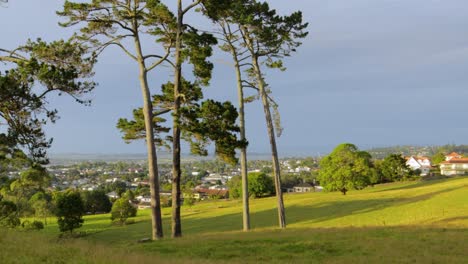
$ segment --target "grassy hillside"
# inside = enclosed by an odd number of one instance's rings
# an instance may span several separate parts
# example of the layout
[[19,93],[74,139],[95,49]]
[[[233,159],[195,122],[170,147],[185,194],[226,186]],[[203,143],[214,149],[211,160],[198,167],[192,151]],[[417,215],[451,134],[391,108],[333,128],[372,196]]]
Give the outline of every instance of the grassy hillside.
[[[124,227],[110,226],[109,215],[86,216],[85,225],[79,230],[89,234],[83,238],[73,241],[57,240],[58,228],[53,222],[45,230],[35,233],[0,231],[1,259],[13,261],[13,252],[20,246],[28,245],[22,251],[23,260],[16,263],[34,263],[33,259],[57,260],[57,264],[72,259],[79,263],[93,262],[98,263],[140,263],[153,262],[156,258],[158,262],[230,262],[241,263],[266,262],[297,263],[313,261],[331,263],[358,262],[371,262],[405,263],[409,262],[462,263],[468,258],[468,178],[457,178],[448,180],[400,183],[381,185],[361,191],[352,191],[346,196],[336,193],[285,194],[285,200],[288,226],[287,230],[278,230],[274,197],[265,199],[251,200],[253,232],[241,233],[241,201],[223,201],[199,203],[191,208],[183,207],[183,222],[184,238],[175,240],[168,238],[157,242],[141,244],[135,242],[140,239],[150,235],[149,211],[141,210],[135,224]],[[163,210],[165,234],[169,236],[170,210]],[[11,250],[3,250],[5,246]],[[34,245],[40,245],[38,249]]]

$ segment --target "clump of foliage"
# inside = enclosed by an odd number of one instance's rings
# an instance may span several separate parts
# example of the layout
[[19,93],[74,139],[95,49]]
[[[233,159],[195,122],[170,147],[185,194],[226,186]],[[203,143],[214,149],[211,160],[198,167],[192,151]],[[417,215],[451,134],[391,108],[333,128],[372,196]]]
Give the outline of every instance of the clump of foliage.
[[48,95],[54,93],[59,94],[68,94],[80,103],[87,104],[91,102],[83,97],[94,89],[95,83],[89,80],[93,75],[92,69],[95,62],[93,58],[85,55],[87,49],[79,43],[61,40],[48,43],[40,39],[34,41],[30,40],[24,45],[20,46],[13,50],[0,49],[0,61],[6,65],[6,71],[0,73],[0,124],[6,126],[5,130],[0,133],[2,139],[0,143],[9,147],[26,150],[33,161],[42,164],[47,163],[46,150],[51,144],[52,140],[47,138],[43,130],[43,126],[49,123],[53,123],[58,119],[57,110],[48,106]]
[[332,191],[341,191],[344,196],[349,189],[362,189],[369,185],[371,181],[370,179],[374,177],[376,173],[371,160],[371,155],[364,151],[359,151],[355,145],[347,143],[343,143],[336,147],[331,154],[323,158],[320,163],[321,170],[320,170],[318,179],[325,190]]
[[0,200],[0,226],[5,227],[13,228],[18,226],[19,224],[20,226],[20,220],[17,213],[17,207],[13,202],[9,201],[2,200],[1,202]]
[[194,205],[196,201],[193,189],[195,187],[195,183],[192,181],[188,181],[183,187],[183,198],[184,196],[183,202],[184,206],[187,206],[191,208]]
[[112,205],[112,204],[109,198],[105,193],[104,191],[100,190],[93,190],[95,191],[83,192],[82,194],[82,198],[84,202],[85,210],[86,212],[90,212],[91,214],[95,214],[99,212],[103,213],[107,213],[111,211]]
[[131,217],[135,217],[137,213],[137,208],[133,205],[132,205],[127,197],[124,197],[117,199],[114,203],[112,207],[111,214],[111,220],[115,223],[117,223],[121,225],[126,224],[127,219]]
[[439,152],[435,154],[431,157],[432,164],[437,165],[446,160],[444,159],[446,158],[444,153],[443,152]]
[[[260,172],[248,173],[248,191],[250,196],[253,197],[258,198],[273,195],[275,192],[275,188],[272,177],[269,176],[264,173]],[[234,176],[228,183],[229,188],[230,192],[230,196],[233,198],[238,198],[242,196],[242,191],[241,176]]]
[[58,219],[59,230],[63,233],[69,231],[71,235],[74,229],[80,228],[84,221],[82,217],[85,211],[84,204],[79,192],[73,191],[72,190],[57,194],[56,199],[56,215]]
[[44,223],[40,221],[35,220],[31,222],[27,220],[20,225],[25,229],[30,230],[40,230],[44,228]]
[[408,179],[415,175],[414,171],[406,164],[406,160],[401,155],[397,154],[391,154],[384,159],[380,165],[380,172],[382,177],[380,181],[382,183],[386,182],[390,182],[404,180]]
[[170,199],[170,198],[166,196],[162,196],[161,199],[161,206],[164,207],[171,207],[172,205],[172,199]]

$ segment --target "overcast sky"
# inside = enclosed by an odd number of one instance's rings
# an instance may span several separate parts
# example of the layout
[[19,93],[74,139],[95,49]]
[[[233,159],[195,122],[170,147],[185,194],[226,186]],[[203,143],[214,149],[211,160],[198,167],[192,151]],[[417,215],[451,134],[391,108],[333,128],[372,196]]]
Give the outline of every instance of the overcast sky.
[[[280,1],[267,1],[283,15],[300,9],[309,25],[309,35],[296,54],[286,60],[287,72],[268,72],[267,79],[279,104],[285,130],[279,141],[279,151],[290,155],[322,153],[343,142],[351,142],[363,148],[407,144],[423,145],[456,144],[467,144],[468,128],[467,116],[468,106],[468,0],[298,0]],[[145,151],[143,143],[125,144],[115,126],[118,117],[130,117],[132,109],[142,105],[135,64],[115,49],[106,51],[97,66],[95,80],[100,84],[92,94],[93,102],[91,107],[82,106],[65,97],[53,97],[49,104],[58,109],[61,119],[55,124],[47,127],[47,135],[54,138],[52,153],[141,153]],[[72,32],[57,25],[59,19],[55,14],[64,1],[13,0],[4,8],[0,8],[0,47],[13,48],[31,38],[40,37],[47,40],[69,37]],[[225,57],[218,52],[212,58],[216,67],[210,87],[205,90],[206,97],[237,102],[233,70],[225,62]],[[258,101],[247,107],[247,134],[252,152],[269,152],[262,107]],[[173,77],[159,70],[151,78],[154,89]],[[204,23],[203,28],[210,29],[210,23]]]

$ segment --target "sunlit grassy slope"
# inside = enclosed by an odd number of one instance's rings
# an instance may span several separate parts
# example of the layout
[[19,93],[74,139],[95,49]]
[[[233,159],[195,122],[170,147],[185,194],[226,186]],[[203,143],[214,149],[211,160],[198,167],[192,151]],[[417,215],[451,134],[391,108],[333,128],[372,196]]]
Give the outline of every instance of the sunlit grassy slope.
[[[89,234],[79,241],[61,243],[62,248],[66,246],[76,255],[71,258],[100,263],[134,262],[133,258],[139,258],[136,263],[151,262],[155,256],[159,262],[261,262],[299,263],[316,262],[339,263],[349,262],[394,263],[402,262],[439,263],[467,263],[468,253],[468,178],[455,178],[446,180],[396,183],[376,186],[360,191],[351,191],[346,196],[336,193],[285,194],[285,200],[288,226],[287,230],[278,230],[274,196],[270,198],[251,200],[251,220],[254,231],[247,233],[241,232],[241,201],[201,202],[191,208],[183,207],[183,224],[184,238],[175,240],[167,238],[153,243],[138,244],[136,240],[150,236],[149,211],[141,210],[135,224],[124,227],[110,226],[109,215],[87,216],[82,230]],[[40,235],[52,247],[57,246],[55,238],[58,233],[58,227],[53,222],[42,232],[48,236]],[[169,236],[170,210],[166,208],[163,212],[164,218],[165,234]],[[87,249],[95,245],[103,252],[90,258]],[[119,251],[118,258],[106,258],[106,252],[113,252],[117,249],[124,250],[125,254]],[[8,233],[0,243],[8,243]],[[29,234],[21,233],[15,239]],[[109,251],[101,249],[109,247]]]

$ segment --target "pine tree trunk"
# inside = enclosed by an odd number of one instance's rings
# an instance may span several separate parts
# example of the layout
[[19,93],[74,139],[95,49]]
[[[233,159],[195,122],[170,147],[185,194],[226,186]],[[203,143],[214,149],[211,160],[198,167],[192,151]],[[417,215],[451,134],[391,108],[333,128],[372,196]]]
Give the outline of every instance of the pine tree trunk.
[[[243,230],[246,231],[250,230],[250,224],[249,201],[248,181],[247,158],[247,147],[242,147],[240,150],[240,163],[241,167],[242,187],[243,211]],[[239,110],[239,120],[240,136],[240,140],[246,142],[245,122],[244,101],[243,87],[242,82],[241,72],[237,56],[233,50],[233,55],[235,63],[235,67],[237,80],[238,98]]]
[[135,43],[139,68],[139,79],[144,102],[143,109],[145,124],[146,140],[148,164],[151,202],[152,230],[152,238],[154,241],[163,237],[162,223],[160,202],[159,189],[159,180],[157,160],[157,155],[155,145],[154,137],[153,108],[147,78],[147,71],[142,54],[140,41],[137,35],[135,38]]
[[282,191],[281,186],[280,169],[277,148],[274,127],[271,114],[270,107],[267,94],[264,80],[258,62],[258,58],[254,55],[252,58],[253,69],[254,69],[263,106],[267,127],[270,143],[272,155],[273,169],[275,188],[277,198],[279,223],[279,228],[286,228],[285,210],[284,205]]
[[181,171],[181,155],[180,136],[181,134],[179,122],[180,101],[181,79],[181,42],[183,22],[182,1],[178,0],[178,5],[177,28],[175,50],[175,64],[174,97],[173,122],[173,160],[172,177],[173,175],[172,184],[172,237],[182,237],[181,216],[181,203],[180,199],[181,193],[180,183]]
[[[244,99],[243,82],[238,52],[236,47],[232,40],[233,35],[229,23],[225,21],[219,22],[219,24],[223,31],[223,34],[226,40],[230,50],[234,63],[234,67],[236,74],[238,97],[238,105],[240,137],[240,140],[246,142],[245,116],[245,112],[244,108],[245,104]],[[249,202],[248,179],[247,156],[247,146],[240,148],[240,163],[241,169],[242,189],[243,211],[243,231],[250,231],[250,221]]]

